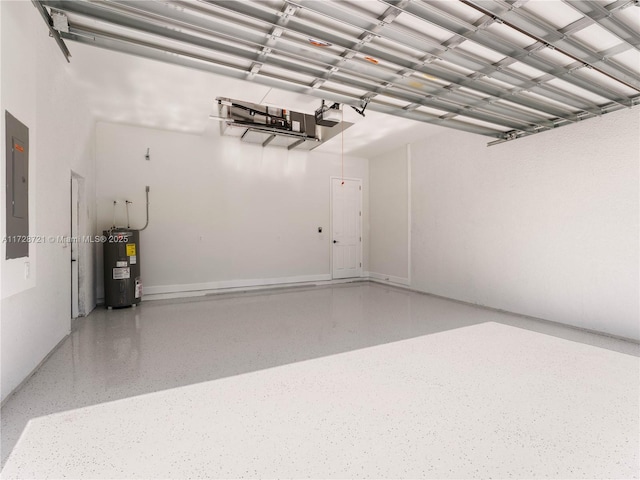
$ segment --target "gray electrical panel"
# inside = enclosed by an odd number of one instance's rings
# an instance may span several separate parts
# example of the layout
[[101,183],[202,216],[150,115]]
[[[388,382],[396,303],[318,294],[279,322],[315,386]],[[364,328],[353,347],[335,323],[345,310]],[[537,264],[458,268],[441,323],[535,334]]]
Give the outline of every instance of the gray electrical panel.
[[29,177],[28,173],[29,167],[29,128],[5,110],[6,142],[6,254],[6,259],[29,257]]
[[103,245],[104,271],[105,306],[110,307],[123,307],[135,305],[141,302],[142,292],[142,285],[140,273],[140,262],[139,231],[125,228],[114,228],[103,232],[106,241]]

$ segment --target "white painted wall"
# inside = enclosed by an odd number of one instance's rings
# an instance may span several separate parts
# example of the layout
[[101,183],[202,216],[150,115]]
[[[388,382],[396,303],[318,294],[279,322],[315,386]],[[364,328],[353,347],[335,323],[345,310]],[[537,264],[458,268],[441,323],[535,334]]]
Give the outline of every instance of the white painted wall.
[[370,194],[370,275],[376,279],[407,285],[409,281],[408,228],[409,221],[408,216],[409,211],[408,158],[407,151],[408,145],[369,159]]
[[[112,226],[113,200],[131,200],[131,227],[140,228],[144,223],[144,185],[150,185],[150,225],[141,235],[141,268],[145,294],[152,294],[293,281],[311,281],[328,279],[330,274],[330,177],[341,175],[340,156],[309,152],[289,152],[285,149],[244,144],[238,138],[220,137],[218,123],[213,122],[204,136],[117,124],[98,122],[97,127],[97,205],[99,230]],[[368,237],[368,160],[345,156],[344,177],[362,178],[364,194],[364,253],[366,270]],[[119,206],[117,225],[126,223],[124,206]],[[97,295],[103,295],[101,270]],[[144,160],[146,149],[150,147],[151,161]],[[316,227],[324,227],[320,235]]]
[[[640,340],[639,299],[639,208],[640,109],[634,108],[493,147],[486,147],[486,138],[447,130],[412,145],[412,272],[414,288],[439,295]],[[372,205],[376,205],[376,190],[372,188]]]
[[[30,139],[29,173],[30,235],[67,236],[70,232],[70,176],[72,169],[85,178],[85,195],[91,199],[95,194],[93,144],[94,122],[83,107],[82,97],[78,94],[67,71],[67,64],[34,6],[29,2],[0,2],[1,36],[1,119],[2,156],[5,152],[4,111],[8,110],[29,127]],[[30,277],[25,279],[24,268],[25,259],[5,260],[5,244],[1,243],[0,262],[2,267],[1,374],[2,400],[24,379],[70,330],[70,255],[68,246],[57,243],[31,244],[29,253]],[[83,300],[89,312],[95,303],[93,283],[94,248],[85,244],[82,251],[82,260],[87,269],[83,278],[87,294]],[[95,205],[88,201],[88,206],[83,216],[84,234],[95,230]],[[3,187],[0,214],[1,235],[5,236],[5,191]],[[1,169],[2,185],[6,185],[4,161]]]

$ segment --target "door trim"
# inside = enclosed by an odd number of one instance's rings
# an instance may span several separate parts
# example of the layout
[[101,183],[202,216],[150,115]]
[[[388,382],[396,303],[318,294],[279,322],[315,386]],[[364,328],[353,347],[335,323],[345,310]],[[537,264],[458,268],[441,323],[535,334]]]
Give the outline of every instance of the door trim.
[[[70,301],[70,319],[86,316],[87,312],[87,306],[85,301],[87,289],[87,265],[85,261],[88,249],[88,244],[78,241],[75,242],[76,263],[78,271],[77,285],[78,289],[77,296],[77,311],[78,317],[73,317],[73,292],[70,291],[71,296]],[[73,210],[73,185],[74,179],[77,183],[78,188],[77,197],[77,230],[76,234],[79,240],[86,232],[87,226],[83,213],[86,212],[85,177],[72,170],[70,172],[70,206]],[[70,262],[71,267],[70,274],[70,281],[71,289],[73,289],[73,263]],[[69,219],[70,223],[70,229],[69,236],[71,236],[73,229],[73,215],[71,214]],[[74,247],[69,244],[69,259],[72,260]]]
[[333,189],[333,180],[346,180],[359,182],[361,188],[360,191],[360,210],[362,214],[360,217],[360,232],[362,239],[360,249],[360,256],[359,263],[361,264],[359,277],[351,277],[354,278],[360,278],[364,277],[364,232],[363,228],[364,210],[363,197],[364,187],[362,178],[335,176],[330,176],[329,186],[330,208],[329,230],[330,274],[332,281],[334,278],[333,265]]

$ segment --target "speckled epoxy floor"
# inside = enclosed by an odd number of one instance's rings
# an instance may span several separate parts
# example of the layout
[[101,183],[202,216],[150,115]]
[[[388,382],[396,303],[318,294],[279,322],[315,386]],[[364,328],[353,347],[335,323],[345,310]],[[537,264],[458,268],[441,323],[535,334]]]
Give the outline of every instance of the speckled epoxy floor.
[[638,478],[640,361],[637,344],[369,283],[147,303],[136,309],[93,312],[2,410],[2,478],[191,478],[195,477],[446,478]]

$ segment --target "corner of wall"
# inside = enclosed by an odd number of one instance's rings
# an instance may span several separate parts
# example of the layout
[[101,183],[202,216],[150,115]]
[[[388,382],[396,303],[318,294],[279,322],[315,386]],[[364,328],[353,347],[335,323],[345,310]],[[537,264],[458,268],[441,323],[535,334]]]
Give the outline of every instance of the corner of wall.
[[[25,284],[19,279],[24,276],[22,267],[17,269],[2,256],[1,349],[2,374],[0,387],[3,400],[24,380],[70,331],[71,316],[70,312],[71,284],[60,280],[70,278],[70,264],[67,245],[55,239],[70,235],[70,171],[80,172],[89,185],[95,185],[94,175],[93,120],[79,91],[70,79],[64,59],[48,34],[48,29],[31,2],[0,2],[0,40],[1,56],[0,81],[2,110],[7,109],[14,112],[30,127],[30,193],[30,234],[47,239],[46,243],[31,244],[29,260],[33,265],[31,283]],[[88,224],[94,224],[95,212],[90,209],[86,212]],[[91,274],[88,291],[93,291],[93,279]],[[4,236],[4,216],[0,216]],[[89,251],[89,265],[93,264],[92,255]],[[92,296],[84,300],[91,306]],[[10,41],[12,49],[5,48]]]

